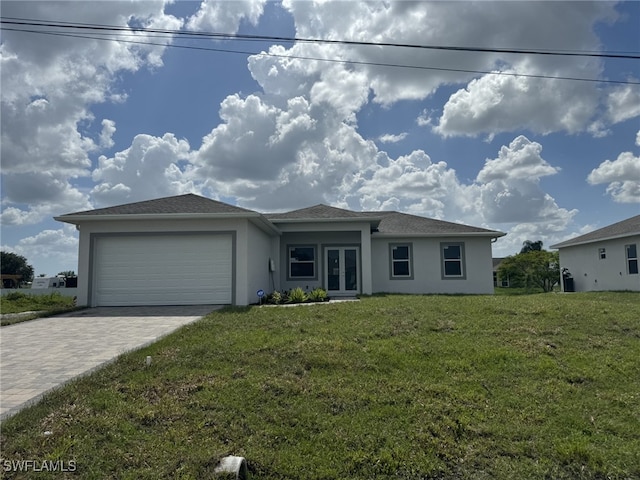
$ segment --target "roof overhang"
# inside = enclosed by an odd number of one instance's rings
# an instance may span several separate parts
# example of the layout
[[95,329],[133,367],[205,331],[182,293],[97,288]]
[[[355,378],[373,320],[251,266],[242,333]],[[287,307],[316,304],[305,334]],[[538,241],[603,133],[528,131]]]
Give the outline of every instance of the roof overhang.
[[572,240],[568,240],[549,246],[549,248],[555,249],[559,249],[569,247],[578,246],[597,243],[605,241],[615,240],[620,239],[637,236],[640,236],[640,232],[631,232],[622,234],[600,238],[580,241],[573,242]]
[[286,223],[362,223],[379,224],[383,217],[354,217],[350,218],[341,217],[337,218],[282,218],[284,219],[275,218],[268,220],[275,224]]
[[119,214],[87,215],[77,214],[65,215],[54,217],[54,220],[77,225],[87,222],[130,221],[159,220],[199,220],[234,219],[247,219],[266,232],[281,235],[282,232],[271,222],[261,214],[256,212],[249,212],[243,213],[234,212],[230,213],[174,213],[152,214]]
[[440,238],[463,237],[475,237],[498,238],[505,236],[507,233],[495,231],[497,232],[471,232],[431,233],[388,233],[378,232],[372,233],[372,238],[396,238],[400,237],[405,238]]

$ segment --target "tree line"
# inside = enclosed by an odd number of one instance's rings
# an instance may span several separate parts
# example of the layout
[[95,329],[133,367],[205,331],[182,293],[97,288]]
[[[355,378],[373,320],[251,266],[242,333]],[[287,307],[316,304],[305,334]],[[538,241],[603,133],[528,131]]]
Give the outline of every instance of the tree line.
[[526,240],[521,250],[518,254],[506,257],[500,264],[497,273],[499,278],[508,278],[510,287],[517,287],[529,289],[534,288],[540,288],[545,292],[550,292],[560,281],[559,252],[550,252],[543,249],[543,242]]

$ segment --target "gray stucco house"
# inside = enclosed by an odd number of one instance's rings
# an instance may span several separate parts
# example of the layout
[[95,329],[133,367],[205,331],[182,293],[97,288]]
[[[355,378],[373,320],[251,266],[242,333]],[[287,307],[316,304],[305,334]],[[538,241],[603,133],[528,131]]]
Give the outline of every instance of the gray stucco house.
[[286,290],[295,287],[306,289],[322,287],[333,297],[382,292],[397,293],[448,293],[493,294],[491,243],[505,233],[496,231],[391,211],[359,212],[322,205],[282,213],[264,214],[192,194],[187,194],[57,216],[56,220],[76,225],[79,230],[78,305],[97,306],[147,305],[222,304],[246,305],[258,301],[257,291]]
[[[570,273],[575,291],[624,290],[640,291],[640,279],[638,257],[640,249],[640,214],[630,218],[591,232],[550,246],[559,250],[559,257],[561,270],[566,269]],[[561,282],[563,292],[566,286]]]

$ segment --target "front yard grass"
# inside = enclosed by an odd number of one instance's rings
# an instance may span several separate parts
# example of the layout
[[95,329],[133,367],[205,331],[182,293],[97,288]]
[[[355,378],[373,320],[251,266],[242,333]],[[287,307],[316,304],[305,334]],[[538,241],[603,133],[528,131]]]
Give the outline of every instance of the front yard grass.
[[40,313],[25,316],[21,315],[8,315],[0,320],[0,326],[9,325],[45,316],[71,311],[75,309],[73,297],[63,295],[57,292],[49,294],[26,293],[19,291],[14,291],[0,297],[0,313],[4,314],[14,314],[31,311]]
[[[75,460],[77,468],[68,478],[212,478],[218,458],[230,454],[246,457],[251,479],[640,479],[640,295],[634,292],[503,296],[373,296],[354,302],[287,308],[232,308],[218,311],[146,348],[120,357],[116,362],[45,397],[41,402],[2,423],[2,460]],[[61,478],[61,474],[40,473],[38,478]],[[6,478],[22,478],[20,473],[4,472]],[[152,356],[151,366],[145,366],[146,355]]]

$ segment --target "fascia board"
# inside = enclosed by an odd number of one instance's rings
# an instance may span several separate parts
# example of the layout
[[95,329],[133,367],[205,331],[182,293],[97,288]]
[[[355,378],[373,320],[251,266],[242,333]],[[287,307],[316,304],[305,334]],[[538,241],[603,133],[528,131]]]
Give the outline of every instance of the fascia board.
[[372,238],[430,238],[461,237],[478,237],[499,238],[505,236],[505,232],[482,232],[438,233],[386,233],[374,232],[371,236]]
[[82,215],[58,216],[53,218],[57,221],[78,225],[84,222],[110,221],[161,220],[175,220],[196,219],[200,220],[207,219],[247,219],[266,232],[281,235],[281,231],[271,222],[259,213],[254,213],[249,212],[245,213],[192,213],[170,214],[127,214],[105,215]]
[[338,218],[307,218],[285,219],[274,219],[268,220],[274,224],[285,223],[367,223],[371,224],[374,223],[378,223],[383,219],[380,217],[361,217],[347,218],[342,217]]
[[282,231],[275,225],[262,215],[259,215],[255,217],[250,217],[249,220],[253,223],[259,228],[267,233],[271,233],[280,236],[282,235]]
[[256,218],[262,216],[258,213],[253,213],[247,212],[246,214],[242,213],[187,213],[165,214],[116,214],[94,215],[65,215],[54,217],[54,220],[67,223],[76,224],[89,221],[94,222],[99,221],[156,220],[196,219],[213,219]]

